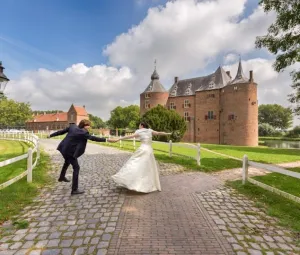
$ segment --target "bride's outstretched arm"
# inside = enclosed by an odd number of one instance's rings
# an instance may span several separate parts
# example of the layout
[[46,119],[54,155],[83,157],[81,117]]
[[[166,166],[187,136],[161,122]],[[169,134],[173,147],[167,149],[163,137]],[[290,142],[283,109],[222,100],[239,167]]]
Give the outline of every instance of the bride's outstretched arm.
[[152,134],[155,135],[170,135],[173,133],[162,132],[154,131],[153,129]]

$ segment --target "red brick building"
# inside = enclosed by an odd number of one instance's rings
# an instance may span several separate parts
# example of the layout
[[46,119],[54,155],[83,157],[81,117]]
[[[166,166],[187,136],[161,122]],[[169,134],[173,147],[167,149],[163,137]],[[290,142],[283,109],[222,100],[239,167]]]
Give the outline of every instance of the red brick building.
[[69,123],[74,123],[79,124],[79,122],[83,119],[89,119],[88,114],[85,108],[85,106],[74,106],[73,103],[68,111],[69,112],[65,112],[46,114],[42,114],[33,116],[33,119],[27,122],[26,123],[26,128],[27,130],[31,130],[35,132],[41,130],[57,130],[65,128],[69,126]]
[[187,131],[183,137],[183,141],[188,142],[193,142],[250,146],[258,146],[258,114],[257,85],[253,79],[253,71],[250,71],[249,78],[244,75],[240,60],[236,77],[232,79],[229,72],[225,72],[223,68],[219,67],[214,73],[206,76],[182,80],[177,77],[174,78],[174,83],[167,92],[159,81],[159,77],[155,69],[151,77],[151,82],[146,89],[140,96],[140,102],[141,116],[150,109],[160,104],[179,113],[187,123]]

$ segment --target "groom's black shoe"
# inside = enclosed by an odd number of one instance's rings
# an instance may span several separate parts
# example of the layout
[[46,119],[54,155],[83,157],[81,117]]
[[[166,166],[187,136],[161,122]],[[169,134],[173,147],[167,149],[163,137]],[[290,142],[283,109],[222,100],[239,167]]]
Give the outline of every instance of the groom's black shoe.
[[73,190],[71,193],[71,195],[76,195],[86,193],[82,190]]
[[59,178],[58,181],[61,182],[70,182],[70,180],[69,180],[65,177],[61,178]]

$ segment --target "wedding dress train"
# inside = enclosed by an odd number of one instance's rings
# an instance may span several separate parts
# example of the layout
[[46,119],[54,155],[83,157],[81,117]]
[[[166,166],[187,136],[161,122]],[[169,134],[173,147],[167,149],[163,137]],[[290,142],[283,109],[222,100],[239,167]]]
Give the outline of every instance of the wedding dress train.
[[139,192],[148,193],[155,191],[161,191],[161,187],[159,177],[159,169],[153,153],[152,144],[152,130],[150,129],[143,128],[138,130],[134,133],[139,136],[141,145],[133,154],[125,164],[120,170],[119,172],[112,176],[113,180],[120,186]]

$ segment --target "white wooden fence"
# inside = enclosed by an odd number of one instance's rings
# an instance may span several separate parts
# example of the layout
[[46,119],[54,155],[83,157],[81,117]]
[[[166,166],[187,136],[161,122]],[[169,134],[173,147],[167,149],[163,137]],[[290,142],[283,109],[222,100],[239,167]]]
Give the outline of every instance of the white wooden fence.
[[247,183],[245,182],[247,181],[258,186],[267,190],[275,193],[282,196],[294,201],[300,203],[300,197],[295,196],[286,192],[280,190],[276,188],[260,182],[252,178],[248,177],[248,170],[249,166],[254,167],[260,169],[264,169],[268,171],[278,173],[300,179],[300,173],[295,172],[287,170],[283,168],[277,166],[259,163],[251,161],[249,161],[247,155],[244,155],[243,159],[242,180],[243,184]]
[[[27,168],[24,172],[10,180],[5,182],[5,183],[0,184],[0,190],[16,182],[22,178],[27,175],[27,182],[32,182],[32,170],[35,168],[40,157],[39,138],[31,132],[27,131],[21,132],[4,132],[0,131],[0,139],[3,140],[12,140],[23,141],[29,143],[34,148],[29,148],[27,153],[24,154],[4,161],[0,162],[0,168],[2,167],[13,163],[27,158]],[[33,164],[33,153],[34,153],[36,152],[37,156],[36,154],[35,162]]]
[[[154,141],[152,141],[153,145],[153,150],[163,152],[169,154],[170,158],[173,155],[181,156],[189,158],[196,160],[198,166],[202,165],[201,164],[201,147],[199,143],[197,145],[184,143],[173,143],[171,139],[168,143],[164,142]],[[125,143],[122,141],[132,141],[132,143],[126,143],[126,147],[128,144],[130,148],[134,150],[136,149],[136,141],[138,141],[134,138],[132,139],[124,140],[120,140],[119,143],[119,147],[121,148],[125,147]],[[187,154],[179,153],[174,150],[174,148],[179,148],[179,147],[188,149],[192,149],[195,153],[195,157]],[[155,148],[155,144],[160,144],[165,145],[166,149],[161,149]],[[116,137],[109,136],[109,140],[111,138],[118,138]],[[118,137],[121,138],[121,137],[122,136]]]

